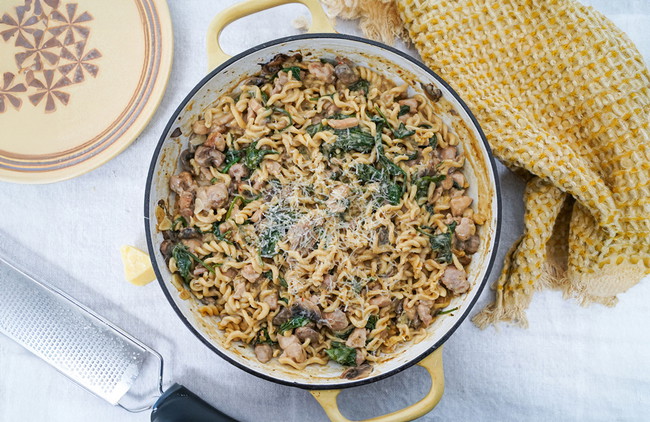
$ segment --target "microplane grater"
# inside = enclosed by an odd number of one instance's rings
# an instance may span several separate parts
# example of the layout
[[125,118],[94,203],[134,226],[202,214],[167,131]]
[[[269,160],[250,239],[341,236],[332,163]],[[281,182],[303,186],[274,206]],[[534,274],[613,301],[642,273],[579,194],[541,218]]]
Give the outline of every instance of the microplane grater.
[[[153,408],[151,418],[152,422],[176,422],[192,420],[196,422],[219,421],[233,422],[231,418],[215,409],[182,385],[174,384],[164,392],[162,387],[163,373],[163,359],[157,352],[126,333],[61,291],[31,277],[0,256],[0,332],[8,336],[75,382],[104,400],[132,412],[142,411]],[[159,396],[157,402],[133,407],[136,399],[131,399],[128,406],[121,402],[133,386],[145,364],[152,359],[158,361],[157,392]],[[142,402],[142,396],[137,401]]]

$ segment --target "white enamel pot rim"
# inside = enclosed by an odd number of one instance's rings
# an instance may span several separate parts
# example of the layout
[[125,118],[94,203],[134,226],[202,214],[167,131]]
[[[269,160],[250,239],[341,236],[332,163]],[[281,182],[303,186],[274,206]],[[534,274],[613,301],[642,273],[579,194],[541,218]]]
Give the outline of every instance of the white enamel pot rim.
[[[468,315],[486,284],[496,256],[501,221],[501,200],[495,162],[484,134],[470,110],[454,90],[440,77],[421,63],[401,51],[377,42],[349,35],[324,33],[317,33],[285,37],[261,44],[232,57],[213,70],[193,88],[175,110],[162,133],[153,155],[147,179],[145,193],[144,218],[148,249],[159,284],[172,307],[190,331],[209,348],[227,361],[245,371],[269,381],[311,390],[348,388],[380,380],[402,371],[419,362],[443,344],[453,333]],[[367,50],[400,68],[408,68],[418,72],[443,91],[444,96],[454,104],[457,111],[471,128],[477,142],[476,148],[480,150],[489,185],[492,190],[491,203],[490,232],[489,241],[483,246],[485,254],[472,288],[464,298],[460,299],[461,309],[449,318],[444,330],[429,336],[419,344],[412,347],[412,354],[385,370],[360,380],[324,379],[299,379],[295,376],[283,374],[276,370],[272,371],[250,359],[245,359],[223,347],[202,328],[183,302],[170,282],[170,274],[158,250],[162,238],[156,229],[155,206],[166,187],[170,173],[174,169],[169,165],[170,155],[176,163],[178,149],[168,149],[173,141],[170,135],[190,113],[196,114],[201,108],[195,106],[201,102],[199,95],[206,95],[211,89],[205,87],[210,84],[220,85],[220,78],[231,79],[234,66],[253,55],[266,51],[267,59],[280,52],[295,51],[294,44],[307,45],[312,50],[319,51],[319,44],[347,45],[345,55],[355,46]],[[224,87],[223,94],[233,87]],[[251,73],[255,73],[258,69],[247,69]],[[217,98],[212,90],[212,100]]]

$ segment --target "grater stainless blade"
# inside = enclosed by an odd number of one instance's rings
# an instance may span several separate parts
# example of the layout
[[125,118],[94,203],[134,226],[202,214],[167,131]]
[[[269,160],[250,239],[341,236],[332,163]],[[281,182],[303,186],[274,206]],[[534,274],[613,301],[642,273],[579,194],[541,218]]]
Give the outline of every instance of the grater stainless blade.
[[[57,289],[39,282],[0,257],[0,331],[54,367],[69,378],[96,395],[114,405],[118,404],[133,385],[147,360],[152,357],[160,360],[159,384],[158,389],[162,394],[162,358],[159,354],[122,331]],[[145,410],[152,405],[137,409],[130,409],[122,405],[129,411]]]

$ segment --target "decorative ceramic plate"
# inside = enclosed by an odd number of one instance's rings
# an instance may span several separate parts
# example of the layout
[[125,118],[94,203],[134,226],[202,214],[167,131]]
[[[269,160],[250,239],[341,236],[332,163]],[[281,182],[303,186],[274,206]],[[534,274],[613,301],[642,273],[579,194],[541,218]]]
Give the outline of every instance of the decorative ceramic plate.
[[68,179],[92,170],[114,157],[127,147],[145,127],[162,99],[171,69],[173,49],[173,39],[171,21],[165,0],[3,0],[0,5],[0,180],[28,183],[44,183]]

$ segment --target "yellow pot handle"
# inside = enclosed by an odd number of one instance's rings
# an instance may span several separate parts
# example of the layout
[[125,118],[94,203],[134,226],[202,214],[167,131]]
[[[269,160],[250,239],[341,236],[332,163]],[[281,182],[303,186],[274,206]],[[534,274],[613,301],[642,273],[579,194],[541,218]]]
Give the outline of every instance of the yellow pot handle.
[[210,71],[231,57],[222,50],[219,43],[219,36],[224,28],[229,24],[234,21],[254,13],[274,7],[290,3],[300,3],[306,6],[310,11],[312,18],[312,22],[308,32],[313,33],[325,32],[326,33],[332,33],[336,31],[317,0],[247,0],[234,5],[222,11],[213,19],[208,28],[206,44],[208,61],[208,71]]
[[[413,420],[426,414],[432,410],[439,402],[442,396],[444,389],[444,376],[442,360],[442,347],[440,347],[420,362],[418,364],[426,369],[430,375],[432,380],[431,388],[425,397],[416,403],[408,407],[392,413],[367,420],[363,422],[400,422]],[[310,392],[320,404],[331,421],[336,422],[351,422],[342,415],[338,407],[337,397],[342,390],[319,390]]]

